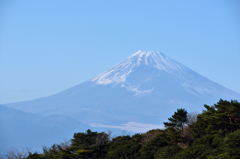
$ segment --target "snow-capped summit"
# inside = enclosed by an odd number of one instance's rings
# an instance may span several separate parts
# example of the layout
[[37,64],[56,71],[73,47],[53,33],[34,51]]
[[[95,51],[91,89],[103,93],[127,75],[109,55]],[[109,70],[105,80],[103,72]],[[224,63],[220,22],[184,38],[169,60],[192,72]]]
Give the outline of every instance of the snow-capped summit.
[[129,74],[132,73],[138,69],[136,68],[142,67],[146,67],[159,70],[160,71],[164,71],[173,74],[177,72],[178,73],[184,70],[185,68],[186,67],[168,57],[162,53],[161,52],[153,51],[144,51],[138,50],[140,51],[135,52],[124,61],[119,64],[114,66],[108,70],[102,73],[98,76],[92,80],[94,82],[98,84],[105,84],[122,83],[126,82],[126,80]]
[[183,66],[165,55],[163,53],[156,51],[143,51],[139,50],[133,54],[128,58],[129,60],[130,58],[131,62],[137,62],[138,66],[139,64],[143,64],[145,65],[154,67],[160,70],[170,71],[171,70],[179,70],[183,69]]
[[152,51],[148,50],[150,51],[139,50],[138,51],[129,56],[129,58],[136,57],[143,57],[143,56],[147,57],[157,55],[157,56],[161,56],[165,57],[166,56],[162,53],[158,51]]
[[[102,73],[95,78],[91,80],[94,84],[101,85],[110,85],[118,86],[134,93],[134,95],[144,95],[152,93],[161,93],[165,92],[166,96],[166,89],[175,89],[175,91],[182,92],[182,94],[187,93],[196,96],[217,96],[221,97],[226,91],[226,89],[211,81],[202,76],[176,61],[172,59],[160,52],[154,51],[143,51],[139,50],[131,55],[124,61],[114,66],[108,70]],[[169,92],[169,95],[173,94]]]

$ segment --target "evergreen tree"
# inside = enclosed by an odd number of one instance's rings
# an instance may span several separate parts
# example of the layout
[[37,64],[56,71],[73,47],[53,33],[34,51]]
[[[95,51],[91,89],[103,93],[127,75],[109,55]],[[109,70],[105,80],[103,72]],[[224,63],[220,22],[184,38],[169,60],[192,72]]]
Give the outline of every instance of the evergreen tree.
[[168,128],[172,128],[183,131],[183,129],[188,120],[188,116],[187,116],[188,114],[186,110],[181,108],[182,109],[177,109],[177,110],[172,117],[168,118],[169,122],[164,122],[165,127]]

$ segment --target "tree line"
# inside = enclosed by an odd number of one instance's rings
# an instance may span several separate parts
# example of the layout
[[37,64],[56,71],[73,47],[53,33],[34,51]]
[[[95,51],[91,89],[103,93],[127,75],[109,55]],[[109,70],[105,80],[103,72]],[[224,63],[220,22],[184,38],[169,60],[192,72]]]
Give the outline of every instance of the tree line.
[[69,144],[56,144],[48,148],[44,148],[42,153],[30,153],[23,158],[28,159],[240,159],[240,103],[236,101],[231,101],[221,100],[212,106],[204,105],[204,111],[200,114],[190,114],[184,109],[179,109],[164,123],[165,129],[159,129],[151,130],[145,133],[132,135],[120,136],[113,138],[108,134],[104,132],[95,132],[88,130],[85,132],[75,133]]

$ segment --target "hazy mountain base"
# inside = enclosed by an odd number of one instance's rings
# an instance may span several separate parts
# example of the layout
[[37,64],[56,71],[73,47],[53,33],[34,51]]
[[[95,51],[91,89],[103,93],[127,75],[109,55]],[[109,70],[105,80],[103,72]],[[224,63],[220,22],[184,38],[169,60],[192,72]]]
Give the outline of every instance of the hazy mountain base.
[[57,142],[61,142],[68,139],[74,132],[79,131],[78,127],[87,128],[82,124],[77,122],[68,117],[60,116],[54,115],[56,116],[43,116],[36,114],[22,112],[8,107],[0,106],[0,128],[1,132],[0,139],[0,153],[4,154],[9,151],[22,151],[26,149],[33,150],[41,150],[43,145],[47,146],[51,143]]
[[96,128],[90,126],[82,123],[70,117],[62,115],[48,115],[46,116],[37,114],[29,113],[24,112],[1,105],[0,106],[0,155],[4,155],[11,151],[15,152],[19,152],[36,151],[41,152],[43,146],[50,146],[54,143],[60,143],[58,142],[68,141],[74,132],[78,132],[83,131],[90,128],[95,131],[111,131],[113,135],[134,134],[131,132],[118,129],[96,127]]
[[31,159],[240,159],[240,103],[236,101],[227,101],[221,100],[213,106],[204,105],[205,109],[201,114],[196,116],[192,114],[188,114],[184,109],[178,109],[165,125],[167,129],[161,130],[152,130],[142,134],[138,134],[131,136],[121,136],[111,139],[109,135],[110,134],[93,132],[89,130],[85,133],[75,133],[69,145],[54,145],[50,148],[45,148],[41,154],[35,153],[30,153],[24,158]]

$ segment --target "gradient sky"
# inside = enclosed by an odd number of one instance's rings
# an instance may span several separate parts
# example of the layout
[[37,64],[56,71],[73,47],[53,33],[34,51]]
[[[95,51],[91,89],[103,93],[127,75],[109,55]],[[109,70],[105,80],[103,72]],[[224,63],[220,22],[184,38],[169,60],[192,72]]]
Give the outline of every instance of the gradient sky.
[[235,91],[240,92],[240,4],[239,0],[165,0],[44,0],[0,0],[0,103],[6,103],[30,99],[50,95],[75,85],[92,78],[109,67],[123,60],[137,50],[153,50],[162,52],[208,78],[218,83]]

